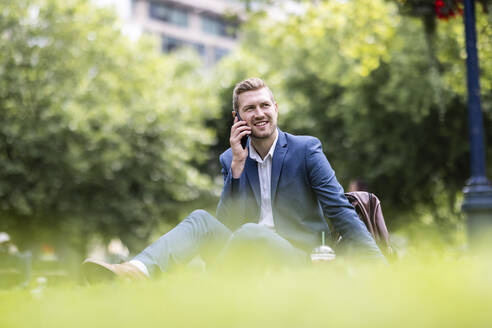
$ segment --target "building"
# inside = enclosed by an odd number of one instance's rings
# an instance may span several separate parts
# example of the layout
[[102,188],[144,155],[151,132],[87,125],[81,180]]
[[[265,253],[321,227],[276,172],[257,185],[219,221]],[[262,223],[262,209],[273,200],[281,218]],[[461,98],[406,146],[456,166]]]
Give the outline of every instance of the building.
[[233,49],[236,45],[240,18],[243,13],[241,9],[243,5],[236,1],[214,0],[132,0],[129,4],[125,20],[145,33],[156,35],[162,40],[162,51],[167,53],[182,47],[190,47],[196,50],[199,55],[203,57],[206,64],[213,64]]

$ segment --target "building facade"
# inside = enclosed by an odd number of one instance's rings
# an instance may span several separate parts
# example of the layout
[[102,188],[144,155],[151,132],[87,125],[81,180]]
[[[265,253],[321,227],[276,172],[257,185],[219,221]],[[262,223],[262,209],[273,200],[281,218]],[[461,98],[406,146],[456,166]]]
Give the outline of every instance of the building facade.
[[219,60],[236,46],[242,6],[236,1],[214,0],[131,0],[129,14],[126,19],[146,33],[154,34],[161,39],[163,52],[171,52],[181,47],[192,47],[203,58],[206,64],[213,64]]

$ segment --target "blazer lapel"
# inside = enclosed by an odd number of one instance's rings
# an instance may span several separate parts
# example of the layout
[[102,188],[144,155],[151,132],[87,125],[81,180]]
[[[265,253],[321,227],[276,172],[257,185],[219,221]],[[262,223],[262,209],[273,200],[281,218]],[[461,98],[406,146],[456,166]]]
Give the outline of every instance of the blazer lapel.
[[257,166],[257,162],[248,156],[246,160],[245,165],[246,175],[253,190],[254,195],[258,205],[258,208],[260,208],[261,204],[260,186]]
[[273,157],[272,165],[271,180],[271,194],[272,206],[274,202],[276,194],[277,187],[285,156],[288,148],[286,138],[284,133],[279,129],[278,131],[279,135],[278,138]]

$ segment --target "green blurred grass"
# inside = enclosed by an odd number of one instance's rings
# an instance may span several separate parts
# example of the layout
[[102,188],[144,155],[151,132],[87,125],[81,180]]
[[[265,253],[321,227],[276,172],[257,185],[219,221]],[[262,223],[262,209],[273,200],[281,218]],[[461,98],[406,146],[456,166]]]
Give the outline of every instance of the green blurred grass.
[[484,256],[472,256],[457,252],[437,253],[428,252],[424,249],[388,266],[364,266],[345,263],[341,261],[308,268],[274,270],[259,272],[249,270],[211,271],[198,273],[186,271],[177,271],[163,276],[157,280],[132,283],[120,281],[104,285],[90,286],[81,286],[73,284],[46,288],[42,290],[13,290],[0,292],[0,327],[209,327],[318,327],[322,326],[341,327],[492,327],[492,261]]

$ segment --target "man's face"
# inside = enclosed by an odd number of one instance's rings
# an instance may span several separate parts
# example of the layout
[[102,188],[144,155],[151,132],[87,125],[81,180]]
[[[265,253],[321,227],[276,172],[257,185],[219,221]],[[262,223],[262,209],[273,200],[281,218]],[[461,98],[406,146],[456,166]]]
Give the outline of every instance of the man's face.
[[265,139],[274,136],[277,126],[277,118],[278,112],[277,107],[266,88],[262,88],[257,90],[249,91],[241,93],[238,98],[239,108],[239,114],[242,120],[246,121],[252,130],[251,137],[259,139]]

